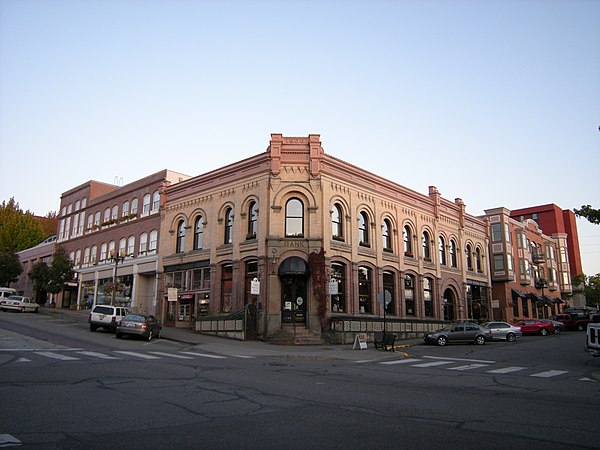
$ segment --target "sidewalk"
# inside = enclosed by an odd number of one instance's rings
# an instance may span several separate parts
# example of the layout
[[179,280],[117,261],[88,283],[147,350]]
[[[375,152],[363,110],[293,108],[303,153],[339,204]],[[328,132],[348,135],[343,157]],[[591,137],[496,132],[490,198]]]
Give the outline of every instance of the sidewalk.
[[[201,334],[189,329],[169,327],[163,327],[161,338],[197,347],[194,351],[206,351],[221,354],[268,357],[286,357],[292,359],[337,359],[354,361],[376,359],[383,359],[407,357],[411,346],[421,345],[423,341],[419,339],[403,340],[398,343],[395,352],[379,350],[375,350],[373,344],[369,343],[367,349],[360,350],[354,349],[352,344],[335,345],[329,344],[300,346],[294,345],[278,345],[266,343],[262,341],[243,341]],[[51,316],[61,316],[87,323],[90,310],[78,310],[41,308],[39,313]]]

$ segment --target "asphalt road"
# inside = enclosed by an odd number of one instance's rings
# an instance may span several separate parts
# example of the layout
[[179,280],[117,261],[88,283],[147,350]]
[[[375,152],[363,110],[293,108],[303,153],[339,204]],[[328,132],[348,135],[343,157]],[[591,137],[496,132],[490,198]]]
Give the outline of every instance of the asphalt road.
[[600,448],[600,358],[594,359],[583,351],[584,334],[577,331],[549,337],[525,337],[515,343],[497,342],[484,345],[414,346],[401,353],[368,351],[350,359],[273,355],[259,356],[247,346],[224,346],[222,351],[207,351],[207,347],[168,341],[117,340],[109,333],[90,333],[85,323],[30,314],[0,313],[0,447],[35,449],[189,449],[299,449],[314,448],[507,449],[581,449]]

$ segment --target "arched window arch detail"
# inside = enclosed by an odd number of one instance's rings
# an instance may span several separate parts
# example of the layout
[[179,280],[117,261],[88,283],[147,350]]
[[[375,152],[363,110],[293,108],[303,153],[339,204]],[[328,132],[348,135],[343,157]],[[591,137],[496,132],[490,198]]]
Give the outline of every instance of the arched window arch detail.
[[251,201],[248,208],[248,218],[247,239],[255,239],[257,235],[258,223],[258,206],[255,201]]
[[449,248],[449,252],[450,266],[454,268],[458,268],[457,252],[457,248],[456,243],[453,238],[450,241]]
[[423,256],[424,260],[429,261],[431,261],[431,239],[428,231],[423,231],[422,236],[422,240]]
[[438,240],[439,248],[439,261],[440,265],[446,265],[446,254],[445,241],[443,237],[439,236]]
[[344,237],[343,216],[343,209],[338,203],[334,204],[331,212],[332,232],[332,239],[343,241]]
[[203,239],[204,225],[204,221],[203,216],[199,215],[195,220],[194,227],[194,250],[199,250],[203,248]]
[[186,227],[186,223],[183,219],[178,222],[177,230],[176,245],[176,253],[181,253],[185,251],[185,241]]
[[299,199],[295,197],[287,200],[285,207],[285,237],[295,237],[299,238],[304,237],[304,203]]
[[384,251],[393,252],[392,235],[392,228],[391,223],[389,219],[384,219],[382,225],[382,235],[383,247]]
[[363,211],[359,213],[358,222],[359,241],[359,245],[366,246],[370,246],[369,235],[369,218],[366,212]]
[[233,209],[230,207],[228,207],[225,212],[224,219],[225,220],[224,225],[224,244],[232,244],[233,240]]
[[405,225],[403,228],[403,237],[404,251],[404,255],[408,257],[413,257],[414,255],[413,250],[412,237],[413,235],[411,227],[409,225]]

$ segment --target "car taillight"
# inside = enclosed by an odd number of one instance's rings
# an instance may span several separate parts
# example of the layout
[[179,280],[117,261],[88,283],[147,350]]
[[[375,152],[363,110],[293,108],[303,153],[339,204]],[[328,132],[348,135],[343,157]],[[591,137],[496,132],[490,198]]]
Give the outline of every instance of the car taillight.
[[141,323],[141,328],[144,329],[148,326],[146,325],[148,324],[144,323],[142,325]]

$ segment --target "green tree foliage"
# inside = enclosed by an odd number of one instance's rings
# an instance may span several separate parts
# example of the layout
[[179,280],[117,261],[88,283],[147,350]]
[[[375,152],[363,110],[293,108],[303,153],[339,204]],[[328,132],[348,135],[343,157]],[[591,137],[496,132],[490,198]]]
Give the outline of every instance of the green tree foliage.
[[58,245],[55,249],[49,271],[48,281],[46,285],[46,291],[55,294],[62,290],[65,282],[70,281],[73,277],[73,264],[69,258],[65,250],[62,246]]
[[15,253],[39,244],[47,237],[44,232],[42,226],[29,211],[23,212],[12,197],[8,202],[3,201],[0,207],[0,252],[11,252]]
[[596,274],[596,275],[588,277],[585,284],[585,288],[584,293],[585,293],[586,301],[587,306],[592,307],[597,307],[600,303],[600,274]]
[[590,205],[584,205],[579,209],[574,209],[575,216],[586,218],[590,222],[599,226],[600,222],[600,210],[592,208]]
[[23,270],[22,266],[18,257],[14,252],[8,251],[2,251],[0,254],[0,286],[6,287],[12,282],[16,281]]
[[42,262],[38,262],[33,265],[32,269],[28,275],[32,282],[33,287],[34,291],[34,298],[36,302],[41,304],[45,303],[47,290],[46,290],[50,276],[50,269],[46,263]]

